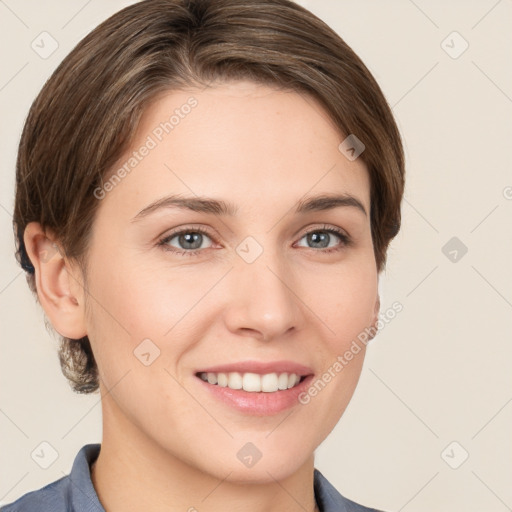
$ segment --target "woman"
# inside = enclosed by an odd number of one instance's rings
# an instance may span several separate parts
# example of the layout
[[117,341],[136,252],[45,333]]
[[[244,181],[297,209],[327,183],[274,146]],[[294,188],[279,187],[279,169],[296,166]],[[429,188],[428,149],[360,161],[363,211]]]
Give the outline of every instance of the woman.
[[70,475],[24,496],[1,510],[124,510],[372,511],[340,495],[314,466],[314,451],[339,421],[353,394],[361,371],[367,341],[374,335],[379,312],[378,277],[385,265],[387,245],[398,232],[404,180],[404,158],[399,132],[380,88],[362,62],[334,31],[305,9],[286,0],[146,0],[117,12],[82,40],[56,70],[34,102],[25,125],[18,155],[14,226],[18,242],[17,257],[50,323],[61,337],[60,359],[63,372],[77,393],[102,393],[103,437],[101,445],[85,445],[78,454]]

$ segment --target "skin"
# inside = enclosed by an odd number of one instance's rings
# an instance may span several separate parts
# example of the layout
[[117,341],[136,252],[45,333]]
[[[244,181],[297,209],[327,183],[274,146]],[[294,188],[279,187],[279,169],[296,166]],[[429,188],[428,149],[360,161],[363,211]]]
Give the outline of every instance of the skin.
[[[246,415],[208,396],[194,373],[200,368],[245,360],[268,361],[289,360],[310,366],[319,378],[366,328],[375,324],[379,310],[378,277],[370,228],[370,180],[362,158],[350,162],[337,148],[344,137],[313,98],[244,81],[220,84],[203,91],[195,90],[167,92],[146,110],[130,150],[118,161],[120,167],[131,153],[142,146],[153,129],[193,95],[199,103],[101,202],[93,229],[88,262],[87,291],[78,267],[58,252],[47,262],[39,258],[40,251],[51,250],[51,232],[46,238],[38,223],[30,223],[25,232],[25,244],[35,268],[39,299],[54,328],[62,335],[76,339],[88,334],[99,369],[103,419],[102,450],[92,471],[93,483],[106,510],[136,511],[235,510],[255,512],[315,510],[313,486],[314,451],[329,434],[345,410],[357,385],[364,358],[364,348],[309,403],[269,416]],[[134,223],[130,220],[150,203],[170,193],[210,197],[236,203],[239,212],[233,217],[175,209],[163,209]],[[368,215],[351,206],[298,215],[292,211],[300,199],[333,192],[351,194],[361,201]],[[175,228],[204,227],[208,232],[194,257],[166,251],[157,243]],[[333,233],[326,243],[335,253],[309,241],[306,232],[323,232],[323,226],[341,228],[354,242],[348,247]],[[160,349],[160,356],[149,366],[142,365],[132,352],[147,337]],[[264,252],[250,265],[235,250],[248,235],[257,240]],[[235,455],[249,441],[261,451],[263,457],[249,469]],[[175,236],[166,247],[190,252],[189,245]]]

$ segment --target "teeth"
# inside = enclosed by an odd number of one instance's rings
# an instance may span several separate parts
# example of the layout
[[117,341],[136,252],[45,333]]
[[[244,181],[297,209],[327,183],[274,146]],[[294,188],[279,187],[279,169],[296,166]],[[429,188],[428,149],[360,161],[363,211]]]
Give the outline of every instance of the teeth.
[[280,374],[278,378],[278,389],[281,390],[286,390],[288,387],[288,374],[284,373],[282,374]]
[[224,373],[219,373],[217,376],[217,384],[222,387],[227,387],[228,385],[228,375]]
[[272,373],[270,374],[266,374],[264,375],[260,378],[261,382],[261,391],[266,392],[274,392],[278,390],[279,389],[278,384],[278,377],[276,373]]
[[233,372],[228,374],[228,380],[227,387],[228,387],[235,390],[242,389],[243,385],[242,376],[240,373]]
[[243,376],[243,387],[244,391],[255,392],[261,392],[261,382],[262,380],[260,376],[254,373],[245,373]]
[[238,372],[224,373],[203,372],[199,375],[201,379],[213,385],[218,385],[221,387],[227,387],[231,389],[238,390],[242,389],[248,392],[275,392],[279,390],[284,390],[289,389],[297,385],[300,381],[301,377],[293,373],[280,373],[282,374],[272,373],[261,375],[254,373],[246,373],[242,374]]

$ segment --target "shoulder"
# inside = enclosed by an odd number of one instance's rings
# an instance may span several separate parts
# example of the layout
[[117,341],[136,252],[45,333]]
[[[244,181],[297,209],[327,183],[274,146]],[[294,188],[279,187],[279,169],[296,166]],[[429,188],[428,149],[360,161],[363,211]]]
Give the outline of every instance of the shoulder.
[[0,512],[68,512],[77,511],[104,512],[98,500],[90,479],[90,463],[96,459],[100,449],[100,444],[90,444],[82,447],[76,456],[70,474],[63,477],[37,490],[26,493],[15,501],[0,508]]
[[314,478],[315,498],[320,508],[321,512],[385,512],[383,511],[361,505],[341,495],[336,489],[322,474],[316,467],[314,470]]
[[0,508],[0,512],[17,512],[46,511],[63,512],[68,510],[69,498],[69,476],[66,476],[47,485],[40,489],[26,493],[15,501]]

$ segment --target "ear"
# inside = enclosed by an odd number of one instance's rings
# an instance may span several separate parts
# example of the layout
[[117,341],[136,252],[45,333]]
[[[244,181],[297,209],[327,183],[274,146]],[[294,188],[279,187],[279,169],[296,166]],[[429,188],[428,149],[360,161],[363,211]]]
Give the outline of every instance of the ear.
[[374,334],[370,336],[370,340],[374,338],[378,331],[376,325],[379,319],[378,314],[379,316],[380,306],[380,296],[378,292],[376,298],[376,299],[374,307],[374,312],[371,326],[374,327],[375,331],[371,331],[375,333]]
[[378,317],[380,309],[380,296],[377,292],[376,303],[375,301],[374,312],[373,324],[374,324],[378,321]]
[[77,265],[72,266],[64,256],[64,252],[58,246],[51,232],[47,235],[38,222],[30,222],[26,227],[24,233],[24,241],[27,253],[35,269],[35,279],[39,301],[54,329],[62,336],[73,339],[79,339],[86,336],[84,293],[81,274]]

